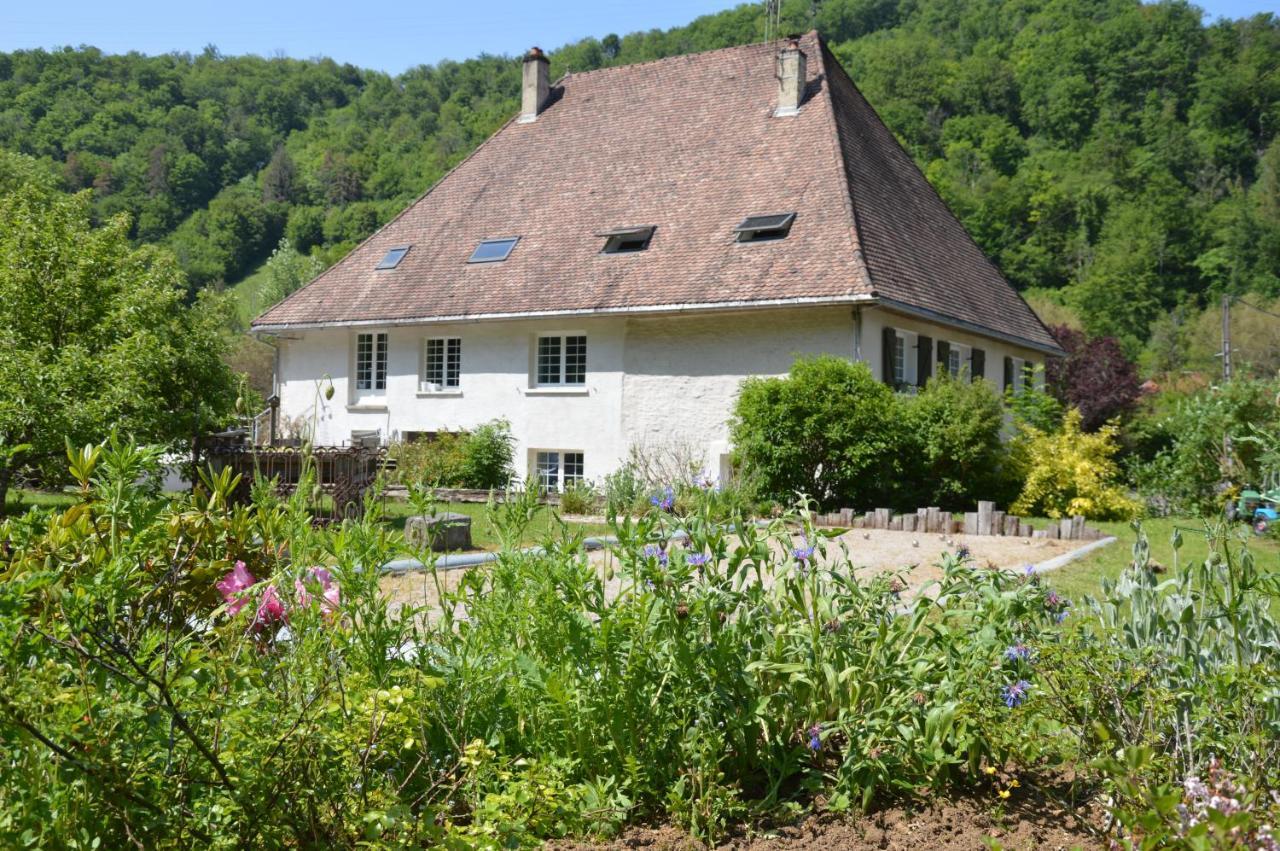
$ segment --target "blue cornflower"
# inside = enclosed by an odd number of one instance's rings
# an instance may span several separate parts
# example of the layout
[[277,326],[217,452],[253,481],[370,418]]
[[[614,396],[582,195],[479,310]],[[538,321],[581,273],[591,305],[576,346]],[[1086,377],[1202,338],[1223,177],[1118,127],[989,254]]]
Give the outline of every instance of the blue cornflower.
[[691,566],[701,566],[707,564],[710,558],[710,556],[704,553],[688,553],[686,556],[686,563]]
[[803,546],[799,547],[793,548],[792,553],[795,559],[800,562],[806,564],[813,556],[816,548],[808,543],[807,537],[802,536]]
[[1032,579],[1036,574],[1035,564],[1027,564],[1024,570],[1026,580],[1027,579]]
[[666,566],[669,560],[668,553],[659,546],[655,544],[649,544],[644,547],[643,554],[646,558],[656,558],[661,565]]
[[966,545],[962,544],[956,548],[956,556],[958,560],[963,561],[968,560],[971,554],[969,549]]
[[1024,644],[1020,642],[1011,646],[1005,651],[1004,655],[1007,660],[1016,662],[1019,661],[1030,661],[1032,654],[1031,649]]
[[655,495],[650,498],[650,503],[664,511],[671,512],[674,507],[674,493],[671,487],[666,487],[661,495]]
[[812,751],[816,753],[821,750],[822,745],[821,738],[821,724],[816,723],[807,730],[809,739],[808,744],[808,748]]
[[1007,707],[1014,708],[1020,705],[1025,700],[1031,685],[1027,680],[1023,679],[1002,687],[1002,698]]

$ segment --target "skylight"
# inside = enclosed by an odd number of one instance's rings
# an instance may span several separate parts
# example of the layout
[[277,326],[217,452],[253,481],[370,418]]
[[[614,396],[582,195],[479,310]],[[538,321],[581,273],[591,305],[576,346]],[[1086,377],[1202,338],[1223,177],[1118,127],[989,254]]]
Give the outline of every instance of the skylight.
[[620,227],[596,235],[607,239],[602,253],[626,253],[642,251],[648,247],[656,226]]
[[790,213],[750,216],[745,219],[734,230],[737,241],[742,242],[764,241],[785,238],[788,234],[796,214]]
[[504,261],[508,257],[518,241],[520,237],[482,240],[473,252],[468,261],[470,263],[497,262]]
[[395,269],[409,250],[410,246],[407,245],[390,248],[375,268],[379,270]]

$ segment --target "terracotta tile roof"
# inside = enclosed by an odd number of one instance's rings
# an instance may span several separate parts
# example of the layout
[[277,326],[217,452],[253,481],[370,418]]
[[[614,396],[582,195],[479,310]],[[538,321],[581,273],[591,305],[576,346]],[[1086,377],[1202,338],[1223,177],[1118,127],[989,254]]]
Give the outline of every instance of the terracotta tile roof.
[[[319,277],[255,320],[254,328],[359,323],[793,301],[854,301],[871,298],[1057,349],[1038,318],[982,254],[817,37],[811,32],[800,43],[809,58],[806,102],[796,117],[773,117],[776,95],[774,45],[758,44],[570,75],[553,87],[550,103],[531,124],[511,121],[411,206]],[[748,215],[796,212],[788,238],[762,243],[736,243],[731,230]],[[655,224],[649,249],[631,254],[601,254],[604,230]],[[507,261],[475,264],[465,262],[481,239],[520,236]],[[413,246],[394,270],[374,270],[388,248]]]

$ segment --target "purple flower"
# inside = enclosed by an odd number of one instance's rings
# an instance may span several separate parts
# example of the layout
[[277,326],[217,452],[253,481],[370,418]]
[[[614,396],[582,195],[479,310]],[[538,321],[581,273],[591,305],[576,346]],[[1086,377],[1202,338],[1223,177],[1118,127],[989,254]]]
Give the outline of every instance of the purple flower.
[[1022,661],[1030,661],[1032,654],[1031,649],[1024,644],[1019,642],[1006,649],[1004,656],[1007,660],[1015,662]]
[[665,550],[658,545],[654,544],[649,544],[644,547],[643,554],[646,558],[656,558],[662,566],[667,566],[669,558]]
[[966,545],[962,544],[956,548],[956,558],[962,561],[968,560],[971,554],[969,549]]
[[816,723],[806,730],[809,738],[807,747],[812,751],[816,753],[820,751],[822,746],[821,737],[822,728],[820,723]]
[[304,606],[309,606],[314,599],[307,585],[317,586],[320,593],[319,603],[324,615],[329,616],[336,612],[340,606],[341,600],[340,588],[334,580],[330,571],[322,567],[313,567],[308,572],[308,583],[300,579],[295,580],[295,589],[299,603]]
[[688,553],[686,556],[686,563],[691,566],[703,566],[709,561],[710,556],[704,553]]
[[808,543],[807,536],[802,536],[803,546],[799,547],[793,548],[792,553],[795,559],[805,565],[813,556],[816,548]]
[[1027,564],[1024,570],[1025,578],[1029,579],[1033,578],[1036,574],[1035,565],[1031,564]]
[[1007,685],[1002,688],[1002,698],[1007,707],[1014,708],[1022,704],[1026,697],[1031,685],[1026,679],[1021,679],[1011,684]]
[[655,495],[650,498],[650,503],[654,506],[666,512],[673,512],[675,496],[672,488],[666,487],[661,495]]
[[264,590],[254,621],[254,627],[261,628],[275,623],[288,621],[283,599],[279,595],[274,586],[268,585]]

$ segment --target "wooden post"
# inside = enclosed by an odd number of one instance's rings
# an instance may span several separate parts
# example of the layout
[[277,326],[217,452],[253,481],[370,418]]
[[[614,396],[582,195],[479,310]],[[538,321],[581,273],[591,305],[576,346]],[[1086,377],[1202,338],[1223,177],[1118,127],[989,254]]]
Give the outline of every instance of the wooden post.
[[964,514],[963,529],[964,533],[970,535],[974,535],[978,534],[979,514],[976,512],[967,512]]
[[1076,515],[1071,518],[1072,524],[1071,537],[1076,540],[1083,539],[1085,526],[1085,518],[1081,515]]
[[853,527],[854,519],[853,509],[849,508],[842,508],[840,511],[841,525],[848,527]]
[[993,510],[991,517],[991,525],[990,534],[994,536],[999,536],[1003,534],[1005,511]]
[[875,516],[873,511],[866,511],[863,516],[863,528],[871,529],[875,529]]
[[924,508],[919,508],[916,513],[916,531],[921,532],[929,532],[928,515],[928,510]]
[[913,514],[906,514],[901,515],[903,523],[903,531],[914,532],[917,530],[917,515]]
[[978,501],[977,526],[975,534],[980,535],[991,535],[992,512],[994,511],[994,502],[990,501]]
[[1030,523],[1021,520],[1019,521],[1018,536],[1025,538],[1031,538],[1033,534],[1034,530]]
[[1016,516],[1010,515],[1006,515],[1004,519],[1003,528],[1003,532],[1004,536],[1015,537],[1019,534],[1020,519]]
[[1058,524],[1060,528],[1060,539],[1069,540],[1071,537],[1073,526],[1071,518],[1065,517],[1059,520]]
[[877,529],[888,529],[893,513],[892,509],[888,508],[877,508],[875,511]]
[[1051,522],[1045,530],[1045,537],[1051,539],[1060,539],[1061,524],[1057,522]]

